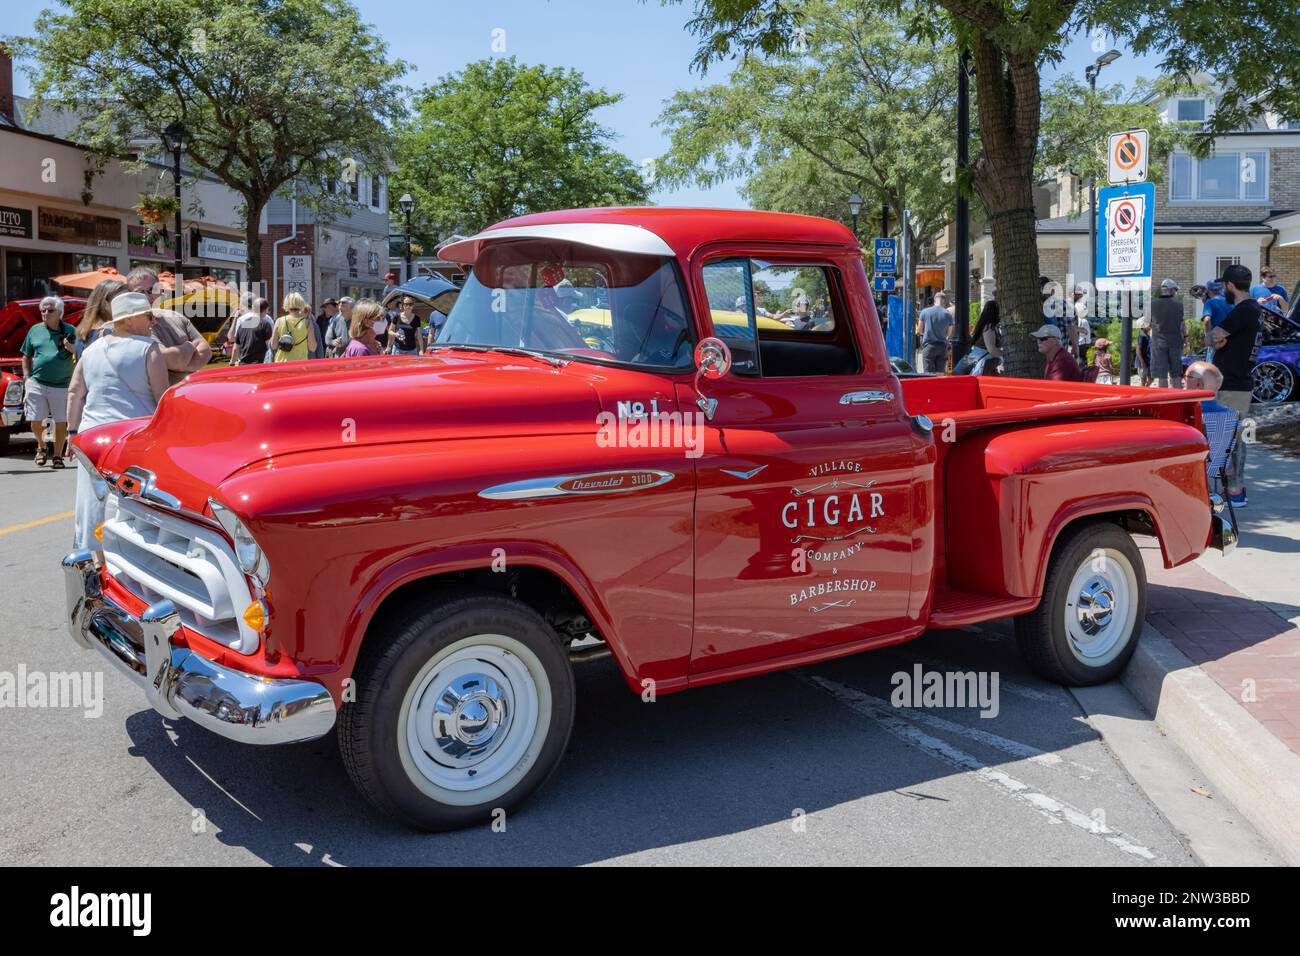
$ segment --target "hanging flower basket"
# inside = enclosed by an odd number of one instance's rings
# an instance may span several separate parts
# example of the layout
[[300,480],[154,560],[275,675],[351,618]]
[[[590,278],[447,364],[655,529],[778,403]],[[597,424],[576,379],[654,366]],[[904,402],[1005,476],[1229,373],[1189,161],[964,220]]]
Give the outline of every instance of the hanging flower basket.
[[144,227],[142,238],[143,244],[148,245],[153,244],[156,240],[167,236],[166,223],[176,214],[180,207],[177,199],[173,196],[141,193],[140,202],[133,207]]

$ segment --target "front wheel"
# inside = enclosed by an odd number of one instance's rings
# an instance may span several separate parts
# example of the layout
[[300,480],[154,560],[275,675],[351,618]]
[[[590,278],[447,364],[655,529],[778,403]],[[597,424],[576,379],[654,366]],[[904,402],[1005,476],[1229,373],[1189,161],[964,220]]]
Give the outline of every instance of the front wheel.
[[445,830],[491,821],[497,812],[513,810],[544,782],[563,756],[574,720],[575,694],[571,665],[557,636],[539,615],[523,604],[491,593],[435,601],[389,634],[371,633],[366,640],[380,643],[357,665],[356,699],[341,708],[338,729],[341,754],[355,785],[376,807],[407,824],[423,830]]
[[1254,402],[1264,405],[1276,405],[1285,402],[1295,390],[1296,379],[1291,369],[1281,362],[1269,360],[1259,364],[1252,371],[1252,398]]
[[1022,654],[1036,673],[1065,686],[1089,686],[1110,680],[1123,670],[1134,650],[1145,617],[1146,579],[1140,552],[1129,534],[1115,524],[1104,522],[1091,522],[1066,531],[1057,542],[1047,572],[1042,599],[1037,609],[1015,619],[1016,638]]

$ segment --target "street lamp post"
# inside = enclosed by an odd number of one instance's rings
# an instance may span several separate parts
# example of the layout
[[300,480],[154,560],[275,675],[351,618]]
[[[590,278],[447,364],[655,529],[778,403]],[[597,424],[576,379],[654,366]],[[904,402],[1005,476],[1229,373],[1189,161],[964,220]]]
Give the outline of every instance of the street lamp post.
[[191,139],[191,135],[181,120],[175,120],[164,129],[165,146],[173,154],[174,194],[177,209],[175,213],[174,292],[178,296],[183,292],[183,257],[182,234],[181,183],[181,155],[184,148]]
[[[1097,213],[1097,187],[1095,173],[1090,179],[1089,233],[1090,261],[1089,285],[1093,291],[1093,307],[1095,312],[1099,297],[1096,290],[1097,270],[1097,237],[1096,233]],[[1085,77],[1089,84],[1091,93],[1095,99],[1097,77],[1101,70],[1122,56],[1119,51],[1112,49],[1101,55],[1096,61],[1085,68]],[[1129,384],[1128,360],[1128,351],[1122,348],[1121,384]],[[1121,335],[1122,343],[1132,335],[1126,326]]]
[[854,236],[855,241],[858,241],[858,219],[863,203],[861,195],[855,190],[850,195],[848,199],[848,203],[851,216],[851,230]]
[[[957,337],[954,345],[952,359],[954,366],[969,352],[970,273],[969,268],[969,204],[959,176],[956,185],[954,252],[955,322]],[[963,48],[958,61],[957,136],[956,163],[958,170],[965,170],[968,165],[969,123],[969,52]]]
[[412,240],[411,229],[411,216],[415,202],[412,196],[408,193],[404,193],[399,200],[399,204],[404,213],[405,221],[405,270],[404,281],[409,281],[411,277],[412,261],[412,253],[411,244]]

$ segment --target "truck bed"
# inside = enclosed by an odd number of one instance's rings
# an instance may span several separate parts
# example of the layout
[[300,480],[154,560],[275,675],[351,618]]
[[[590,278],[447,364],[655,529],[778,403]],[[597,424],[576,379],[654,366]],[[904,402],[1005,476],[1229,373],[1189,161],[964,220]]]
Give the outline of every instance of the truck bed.
[[921,376],[901,380],[904,404],[909,414],[929,416],[938,431],[945,420],[952,419],[958,435],[974,427],[1026,421],[1081,416],[1113,416],[1118,414],[1160,418],[1200,426],[1199,402],[1213,397],[1213,392],[1146,388],[1130,386],[965,375],[961,376]]
[[[1139,488],[1150,485],[1153,467],[1163,480],[1188,487],[1204,489],[1200,404],[1211,392],[974,376],[902,378],[904,406],[911,415],[927,415],[933,423],[936,451],[934,503],[941,531],[935,542],[930,627],[953,627],[1025,612],[1035,607],[1053,529],[1046,526],[1046,516],[1087,511],[1090,494],[1115,500],[1118,487]],[[1173,530],[1161,544],[1167,566],[1188,560],[1205,548],[1202,540],[1181,540]],[[1209,509],[1192,494],[1182,504],[1186,512],[1168,520],[1168,528],[1198,527],[1195,513],[1202,510],[1207,524]],[[995,556],[1018,555],[1026,568],[999,567]],[[1085,431],[1072,426],[1079,420],[1093,422]],[[1140,498],[1133,498],[1134,510],[1147,507]],[[1020,541],[1003,540],[1021,528]],[[1147,420],[1136,431],[1133,419]]]

